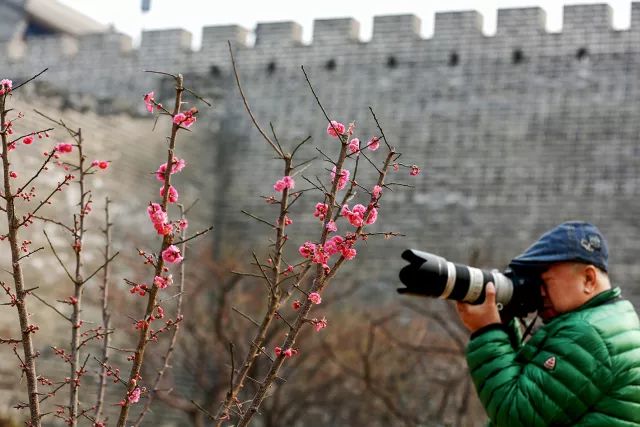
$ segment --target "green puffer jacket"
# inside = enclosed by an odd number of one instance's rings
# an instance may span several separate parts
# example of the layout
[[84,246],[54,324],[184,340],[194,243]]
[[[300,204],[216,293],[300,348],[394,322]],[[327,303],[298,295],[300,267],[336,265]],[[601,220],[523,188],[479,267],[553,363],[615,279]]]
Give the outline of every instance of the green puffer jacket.
[[640,426],[640,323],[631,303],[619,298],[620,290],[616,288],[599,294],[577,310],[558,316],[538,330],[527,343],[517,349],[512,345],[507,328],[500,325],[492,325],[474,333],[467,348],[467,362],[479,397],[490,419],[490,425],[504,427],[572,426],[623,427]]

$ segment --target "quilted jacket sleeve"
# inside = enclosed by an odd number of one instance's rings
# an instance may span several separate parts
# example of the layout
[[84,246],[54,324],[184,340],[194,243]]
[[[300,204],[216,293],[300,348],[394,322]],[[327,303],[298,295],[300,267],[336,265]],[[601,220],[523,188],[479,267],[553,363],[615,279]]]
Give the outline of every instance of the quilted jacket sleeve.
[[480,399],[493,425],[497,426],[524,427],[559,425],[570,425],[579,418],[605,393],[611,378],[610,371],[611,363],[606,345],[598,333],[588,323],[579,321],[570,323],[554,329],[538,331],[532,339],[517,352],[512,346],[507,333],[503,328],[491,328],[472,338],[467,348],[467,362]]

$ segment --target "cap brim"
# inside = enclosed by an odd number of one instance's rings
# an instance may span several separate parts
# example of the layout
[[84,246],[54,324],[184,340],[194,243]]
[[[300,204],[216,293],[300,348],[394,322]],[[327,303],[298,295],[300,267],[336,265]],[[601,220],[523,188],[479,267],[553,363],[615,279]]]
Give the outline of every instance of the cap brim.
[[513,270],[521,273],[534,274],[540,274],[548,270],[552,263],[544,262],[513,262],[508,265]]

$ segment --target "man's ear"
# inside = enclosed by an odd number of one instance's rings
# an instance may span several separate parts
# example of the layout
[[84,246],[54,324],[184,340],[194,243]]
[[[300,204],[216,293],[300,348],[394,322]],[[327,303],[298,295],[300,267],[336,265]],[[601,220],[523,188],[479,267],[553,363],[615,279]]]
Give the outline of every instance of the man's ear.
[[584,270],[584,280],[583,284],[585,293],[590,294],[594,292],[597,286],[597,282],[598,272],[596,267],[592,265],[587,265]]

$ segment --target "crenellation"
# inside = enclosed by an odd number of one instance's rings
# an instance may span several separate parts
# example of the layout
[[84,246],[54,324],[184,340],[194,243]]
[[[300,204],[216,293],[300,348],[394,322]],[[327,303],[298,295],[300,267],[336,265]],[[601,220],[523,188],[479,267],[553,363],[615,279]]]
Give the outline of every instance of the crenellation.
[[156,55],[161,52],[167,55],[177,52],[183,52],[190,51],[192,40],[192,34],[184,29],[169,29],[167,30],[151,30],[142,32],[140,51],[140,56],[152,55]]
[[285,22],[258,23],[256,29],[256,36],[255,47],[271,47],[275,46],[284,47],[297,46],[302,45],[302,27],[298,23],[291,21],[283,21]]
[[563,21],[562,32],[568,34],[577,32],[594,34],[603,33],[607,33],[613,29],[612,23],[613,13],[611,6],[607,4],[589,4],[587,5],[565,5],[563,8]]
[[227,41],[231,42],[231,43],[234,48],[243,47],[247,47],[248,30],[238,25],[222,25],[218,26],[209,26],[203,28],[202,35],[201,52],[206,53],[213,53],[223,51],[227,52],[228,46]]
[[421,21],[417,16],[410,14],[404,15],[394,15],[374,16],[372,42],[407,40],[416,40],[420,39]]
[[541,8],[535,6],[530,8],[519,8],[499,9],[497,16],[497,27],[496,36],[512,37],[538,35],[546,32],[546,12]]
[[483,17],[478,11],[461,11],[459,12],[438,12],[435,16],[434,33],[433,37],[435,40],[446,39],[471,38],[482,37]]
[[114,30],[106,33],[99,33],[83,35],[78,38],[78,50],[84,54],[107,55],[112,56],[115,54],[128,52],[132,50],[132,39],[127,35],[115,32]]
[[[134,70],[142,68],[172,67],[178,61],[186,72],[208,73],[212,76],[220,76],[230,69],[224,62],[228,59],[227,40],[250,58],[245,67],[270,70],[293,66],[290,57],[302,58],[306,64],[319,64],[328,70],[339,70],[342,66],[376,64],[384,69],[394,69],[400,64],[411,66],[419,63],[429,67],[453,67],[473,62],[523,63],[538,57],[563,56],[591,59],[613,52],[623,53],[635,49],[640,39],[640,1],[632,4],[632,30],[611,31],[611,9],[607,4],[565,6],[564,27],[561,32],[547,33],[546,28],[546,12],[538,7],[501,9],[497,11],[498,22],[496,36],[485,36],[482,29],[483,17],[476,11],[467,11],[436,13],[434,36],[423,40],[420,35],[421,20],[415,15],[375,16],[373,24],[373,35],[370,42],[360,41],[360,23],[352,18],[320,19],[314,22],[313,37],[310,45],[302,44],[302,26],[292,21],[259,23],[255,30],[255,46],[248,46],[249,30],[237,25],[210,26],[203,29],[202,46],[198,52],[191,52],[191,33],[181,29],[143,31],[140,48],[133,50],[130,37],[112,31],[78,37],[43,36],[2,43],[0,47],[12,69],[25,70],[49,62],[58,55],[74,59],[75,67],[92,68],[104,62],[100,68]],[[341,45],[341,59],[334,54],[318,56],[325,45]],[[82,69],[83,73],[94,73],[93,69]],[[282,48],[297,47],[294,51]]]
[[340,18],[338,19],[320,19],[314,20],[313,31],[312,44],[329,44],[350,43],[359,41],[360,29],[360,23],[352,18]]

